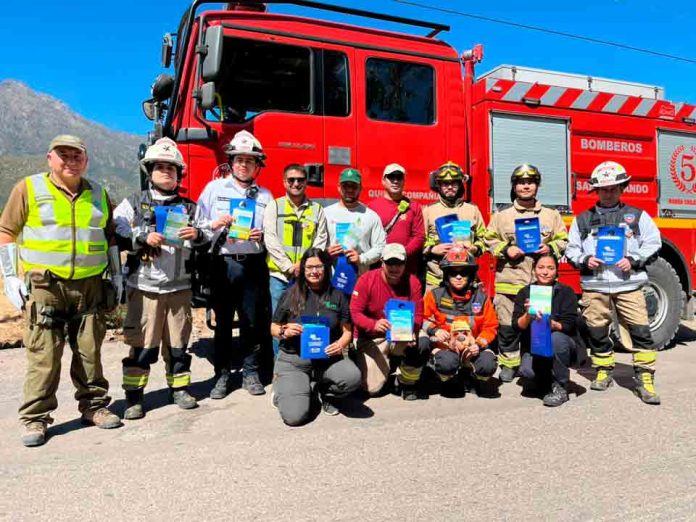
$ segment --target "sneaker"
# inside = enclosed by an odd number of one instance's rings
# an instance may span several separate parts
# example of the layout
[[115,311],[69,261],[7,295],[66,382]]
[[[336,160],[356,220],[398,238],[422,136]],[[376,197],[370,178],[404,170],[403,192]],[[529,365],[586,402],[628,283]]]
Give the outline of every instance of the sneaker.
[[557,382],[553,382],[551,391],[543,397],[543,405],[550,407],[554,407],[559,406],[568,401],[569,399],[567,391],[561,384]]
[[45,423],[40,421],[34,421],[25,425],[23,433],[21,437],[22,444],[26,447],[34,447],[43,445],[46,440],[46,432],[47,428]]
[[243,376],[243,380],[242,387],[247,390],[250,395],[256,396],[263,395],[266,393],[264,388],[259,378],[258,374],[254,373]]
[[226,397],[228,393],[228,389],[229,385],[230,375],[228,371],[224,371],[218,375],[216,382],[209,395],[210,399],[222,399]]
[[508,383],[513,381],[517,373],[517,367],[513,368],[505,366],[502,366],[499,375],[499,379],[501,382]]
[[652,373],[645,371],[637,372],[633,380],[635,386],[633,391],[645,404],[659,405],[661,401],[659,396],[655,391]]
[[87,410],[82,415],[82,423],[86,425],[93,425],[103,429],[111,429],[119,427],[122,425],[121,419],[116,415],[111,412],[105,407],[102,407],[95,410]]
[[597,391],[604,391],[614,384],[613,375],[613,369],[603,368],[599,368],[595,380],[593,380],[590,386],[591,389]]
[[330,416],[334,416],[338,415],[340,411],[336,404],[335,399],[332,399],[320,394],[319,396],[319,400],[321,404],[322,410],[325,414]]
[[124,419],[129,420],[135,420],[143,418],[145,415],[143,401],[143,390],[128,390],[126,393],[126,399],[128,406],[124,413]]
[[196,408],[198,405],[197,400],[184,388],[171,391],[171,401],[182,409],[187,410]]

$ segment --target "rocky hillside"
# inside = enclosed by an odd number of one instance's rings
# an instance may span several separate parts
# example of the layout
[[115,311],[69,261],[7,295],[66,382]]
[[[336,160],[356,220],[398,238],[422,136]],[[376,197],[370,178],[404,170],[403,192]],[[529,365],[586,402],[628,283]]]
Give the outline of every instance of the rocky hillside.
[[105,185],[109,190],[114,200],[118,200],[138,188],[138,174],[137,151],[143,137],[113,131],[97,123],[88,120],[74,112],[62,102],[50,96],[35,92],[23,83],[12,80],[0,81],[0,207],[4,203],[14,183],[22,177],[46,169],[45,157],[47,146],[52,138],[59,134],[74,134],[83,138],[87,144],[90,160],[88,176]]

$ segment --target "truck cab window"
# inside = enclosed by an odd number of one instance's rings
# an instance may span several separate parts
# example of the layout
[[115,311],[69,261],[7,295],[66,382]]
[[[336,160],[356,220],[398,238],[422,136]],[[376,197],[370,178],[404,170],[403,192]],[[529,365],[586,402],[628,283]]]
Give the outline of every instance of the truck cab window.
[[223,51],[223,73],[217,84],[218,101],[222,109],[222,118],[219,109],[207,112],[206,119],[234,123],[245,121],[264,111],[278,111],[298,113],[310,113],[312,108],[311,97],[311,49],[303,47],[236,38],[226,38]]
[[385,59],[371,58],[366,61],[366,104],[368,117],[372,119],[391,122],[427,125],[434,123],[435,119],[435,84],[433,68],[427,65]]
[[325,50],[323,53],[323,87],[324,115],[329,116],[348,116],[350,113],[350,88],[348,60],[346,54],[340,52]]

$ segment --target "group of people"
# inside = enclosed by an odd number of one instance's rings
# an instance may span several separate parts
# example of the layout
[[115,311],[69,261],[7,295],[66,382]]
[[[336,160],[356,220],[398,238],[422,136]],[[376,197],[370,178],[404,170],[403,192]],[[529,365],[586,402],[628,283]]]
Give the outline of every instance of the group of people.
[[[198,406],[189,389],[192,361],[187,349],[192,328],[192,266],[198,254],[209,257],[210,303],[215,316],[213,360],[215,375],[210,399],[222,399],[230,392],[232,368],[242,366],[242,387],[254,396],[266,393],[259,371],[265,340],[273,336],[273,402],[287,425],[305,424],[316,410],[338,415],[343,398],[361,388],[371,396],[391,390],[407,400],[425,399],[434,386],[449,396],[472,390],[487,397],[496,395],[490,380],[500,365],[499,382],[508,383],[518,375],[537,385],[547,406],[559,406],[568,400],[569,366],[583,361],[588,343],[596,376],[590,388],[604,391],[613,383],[614,357],[609,332],[614,312],[630,334],[635,372],[635,392],[645,403],[660,404],[653,384],[656,356],[641,288],[647,281],[646,268],[662,246],[658,229],[647,213],[620,201],[630,177],[620,163],[604,162],[593,171],[590,183],[599,201],[573,221],[569,234],[559,213],[537,201],[542,174],[532,165],[522,164],[511,173],[511,206],[493,213],[487,226],[478,207],[464,200],[468,177],[454,162],[447,162],[430,175],[439,200],[424,208],[404,195],[406,169],[395,163],[385,166],[382,178],[384,197],[361,203],[362,176],[357,169],[345,168],[338,179],[339,201],[324,208],[306,195],[307,173],[303,165],[289,164],[282,173],[285,194],[277,199],[257,182],[266,157],[259,140],[242,130],[226,146],[231,175],[209,182],[196,204],[178,192],[186,165],[174,141],[164,137],[150,146],[141,162],[149,186],[112,208],[106,190],[85,177],[88,151],[80,138],[61,134],[51,142],[47,156],[50,171],[25,178],[14,187],[0,220],[0,262],[7,296],[17,308],[26,310],[25,342],[28,367],[20,419],[24,427],[22,442],[27,446],[43,445],[56,401],[62,351],[66,339],[73,352],[71,375],[83,421],[106,429],[121,426],[121,419],[107,409],[110,399],[99,352],[105,331],[104,313],[126,296],[127,311],[123,329],[129,352],[123,360],[123,384],[127,405],[123,418],[133,420],[145,416],[144,393],[151,367],[162,352],[171,401],[186,410]],[[598,229],[610,225],[622,229],[624,254],[610,265],[597,253]],[[328,335],[319,358],[303,357],[304,335],[315,322],[325,325]],[[580,304],[571,288],[556,281],[561,256],[580,269],[582,293]],[[531,251],[518,243],[516,231],[520,219],[538,219],[540,243]],[[496,259],[495,296],[479,281],[477,258],[488,251]],[[552,356],[540,357],[531,354],[536,322],[548,321]],[[546,315],[531,306],[532,286],[551,286],[551,308]],[[441,226],[443,216],[467,225],[463,237],[449,238]],[[388,310],[396,302],[410,321]],[[239,327],[239,341],[233,344],[232,327]],[[18,258],[26,275],[19,278]],[[122,270],[120,252],[128,253]]]

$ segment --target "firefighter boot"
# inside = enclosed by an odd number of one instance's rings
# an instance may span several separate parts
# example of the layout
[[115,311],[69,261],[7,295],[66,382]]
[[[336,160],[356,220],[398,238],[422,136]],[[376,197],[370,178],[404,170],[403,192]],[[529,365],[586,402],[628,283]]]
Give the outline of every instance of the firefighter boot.
[[179,389],[172,389],[170,393],[171,401],[182,409],[187,410],[196,408],[198,405],[197,400],[190,394],[186,388],[181,388]]
[[659,405],[661,401],[659,396],[655,391],[653,379],[653,374],[647,371],[636,371],[633,381],[635,386],[633,391],[645,404]]
[[263,395],[266,393],[257,373],[251,373],[243,376],[243,382],[242,386],[249,394],[254,396]]
[[210,393],[210,399],[218,400],[226,397],[228,393],[230,374],[228,370],[223,370],[220,374],[216,376],[215,384]]
[[124,419],[129,420],[134,420],[143,418],[145,415],[143,401],[143,392],[142,388],[137,390],[126,390],[126,399],[128,406],[124,413]]
[[517,373],[518,368],[514,367],[502,366],[499,375],[499,380],[504,383],[508,383],[513,381]]
[[552,384],[551,391],[545,395],[543,399],[543,403],[545,406],[552,407],[560,406],[561,405],[569,400],[568,394],[566,388],[559,383],[555,381]]
[[595,380],[591,382],[590,389],[598,391],[603,391],[607,390],[611,385],[612,387],[614,381],[613,376],[613,368],[609,368],[599,367]]
[[21,437],[22,444],[26,447],[34,447],[44,445],[46,438],[46,425],[44,422],[36,421],[28,423],[24,428],[24,431]]

